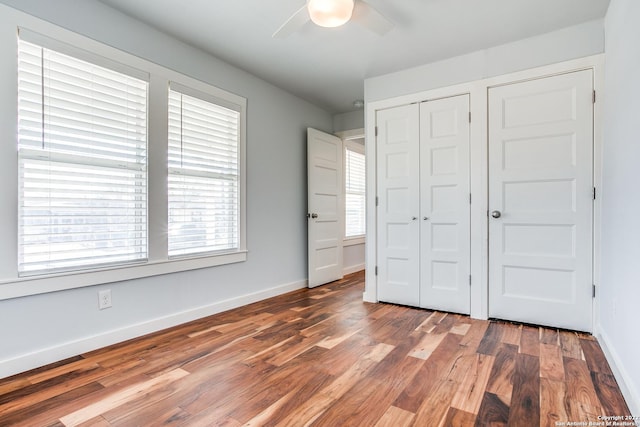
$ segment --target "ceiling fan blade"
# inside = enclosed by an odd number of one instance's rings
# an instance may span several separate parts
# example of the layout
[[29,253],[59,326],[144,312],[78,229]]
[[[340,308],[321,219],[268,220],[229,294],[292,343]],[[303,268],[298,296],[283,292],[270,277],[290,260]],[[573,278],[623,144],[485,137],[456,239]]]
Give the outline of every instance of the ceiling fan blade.
[[384,35],[394,27],[394,24],[390,21],[374,8],[363,0],[359,0],[355,2],[353,14],[353,20],[368,29],[380,35]]
[[310,20],[310,19],[306,3],[305,5],[292,15],[277,31],[273,33],[272,38],[283,38],[287,37],[298,30],[306,23]]

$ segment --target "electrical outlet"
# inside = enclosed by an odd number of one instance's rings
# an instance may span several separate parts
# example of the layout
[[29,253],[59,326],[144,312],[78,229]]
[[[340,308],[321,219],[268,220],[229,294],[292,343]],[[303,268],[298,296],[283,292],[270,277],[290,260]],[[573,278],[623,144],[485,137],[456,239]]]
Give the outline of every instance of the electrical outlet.
[[98,292],[99,304],[99,309],[101,310],[106,309],[112,307],[111,291],[112,290],[108,289],[107,290],[103,290]]

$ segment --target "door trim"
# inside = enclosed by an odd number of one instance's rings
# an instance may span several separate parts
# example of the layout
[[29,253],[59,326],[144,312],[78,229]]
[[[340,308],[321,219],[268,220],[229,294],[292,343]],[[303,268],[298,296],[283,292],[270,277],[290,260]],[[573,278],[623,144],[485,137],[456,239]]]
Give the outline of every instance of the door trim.
[[[471,155],[470,164],[472,203],[471,210],[471,318],[488,319],[488,223],[487,219],[488,199],[488,166],[487,91],[489,87],[586,69],[593,70],[595,92],[602,94],[604,85],[603,73],[604,67],[604,53],[586,57],[479,80],[376,101],[368,102],[365,107],[366,139],[371,143],[365,144],[367,160],[367,224],[377,224],[375,200],[377,187],[376,170],[377,159],[375,138],[376,112],[379,110],[422,101],[465,94],[469,94],[472,120],[470,132],[471,144]],[[377,246],[376,229],[370,228],[367,234],[366,257],[366,282],[363,300],[370,302],[377,302],[377,285],[375,271],[377,256]],[[601,167],[602,151],[602,96],[599,96],[594,106],[594,186],[601,189],[602,173]],[[597,287],[600,282],[600,250],[601,198],[596,198],[594,203],[593,222],[593,279]],[[597,331],[598,320],[597,316],[598,293],[593,303],[594,335]]]

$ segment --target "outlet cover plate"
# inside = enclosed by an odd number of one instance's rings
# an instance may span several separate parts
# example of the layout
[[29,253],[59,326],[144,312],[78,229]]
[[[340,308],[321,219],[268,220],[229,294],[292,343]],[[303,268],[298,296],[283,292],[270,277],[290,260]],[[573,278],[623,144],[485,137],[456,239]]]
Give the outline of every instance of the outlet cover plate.
[[111,292],[110,288],[106,290],[103,290],[98,292],[99,304],[99,309],[101,310],[106,309],[112,307]]

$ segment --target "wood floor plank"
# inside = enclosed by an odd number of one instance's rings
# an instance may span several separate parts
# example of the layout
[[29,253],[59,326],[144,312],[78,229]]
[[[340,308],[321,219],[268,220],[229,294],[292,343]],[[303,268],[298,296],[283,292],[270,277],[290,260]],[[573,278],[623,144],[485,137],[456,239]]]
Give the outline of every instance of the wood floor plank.
[[597,395],[601,404],[604,415],[612,416],[617,414],[620,415],[632,415],[624,400],[619,392],[618,384],[613,376],[597,372],[591,372],[592,381]]
[[359,359],[345,372],[321,390],[319,392],[315,399],[311,399],[301,404],[295,409],[291,411],[289,415],[279,422],[278,425],[291,426],[305,425],[307,423],[312,422],[322,414],[328,407],[354,387],[359,381],[363,380],[374,365],[381,360],[395,347],[384,344],[379,344],[363,357]]
[[556,344],[548,344],[540,343],[540,377],[559,381],[563,381],[565,377],[563,361],[561,348]]
[[539,328],[524,325],[521,334],[520,349],[520,353],[529,355],[537,357],[539,356],[539,348],[540,344],[539,337]]
[[452,327],[450,331],[451,333],[460,335],[465,336],[469,329],[470,329],[471,325],[470,323],[458,323]]
[[519,347],[521,339],[522,325],[518,325],[509,323],[505,323],[502,335],[502,338],[501,342],[505,344],[515,345],[515,346]]
[[440,334],[430,333],[425,335],[416,346],[409,354],[409,356],[425,360],[428,359],[433,352],[438,346],[441,342],[445,336],[445,334]]
[[301,338],[297,343],[295,340],[286,348],[281,347],[278,352],[267,360],[268,363],[278,366],[281,366],[320,343],[324,338],[321,336],[315,336],[307,338]]
[[404,388],[394,403],[395,406],[415,414],[426,396],[430,395],[443,379],[447,376],[458,357],[461,355],[465,347],[460,346],[460,342],[462,337],[456,334],[446,334],[440,344],[432,353],[428,360],[423,365],[412,381]]
[[375,425],[374,427],[409,427],[411,424],[415,415],[415,414],[396,407],[394,406],[390,406],[385,413]]
[[43,401],[39,401],[30,406],[27,406],[19,410],[5,410],[4,406],[0,406],[0,426],[24,427],[29,427],[52,424],[62,416],[75,409],[75,403],[86,397],[91,398],[100,394],[98,393],[104,390],[104,387],[97,383],[91,383],[84,386],[67,391]]
[[495,321],[488,322],[460,315],[393,305],[363,303],[364,273],[358,273],[314,289],[301,289],[81,355],[19,375],[0,380],[0,425],[15,427],[110,426],[239,426],[243,425],[288,426],[459,426],[548,425],[565,420],[594,420],[598,414],[628,414],[628,409],[596,339],[587,334]]
[[521,354],[516,355],[515,367],[513,377],[513,392],[510,406],[508,426],[532,426],[539,425],[540,421],[540,394],[539,359],[528,354]]
[[471,354],[475,353],[489,326],[489,322],[485,321],[480,321],[473,319],[471,325],[467,333],[465,334],[460,342],[461,346],[465,347],[465,351],[467,354]]
[[475,421],[475,427],[492,427],[507,426],[509,419],[509,406],[493,393],[485,392],[478,414]]
[[566,382],[566,393],[565,402],[567,413],[571,419],[579,420],[586,419],[596,420],[598,415],[602,414],[600,403],[592,382],[590,372],[585,361],[578,360],[571,358],[564,358],[564,363]]
[[437,312],[432,312],[425,318],[421,324],[416,327],[416,331],[421,331],[427,333],[431,333],[438,323],[447,316],[447,313]]
[[558,330],[550,328],[540,328],[540,343],[543,344],[553,345],[557,346],[559,342],[559,335]]
[[[380,344],[366,335],[357,334],[342,342],[330,350],[322,349],[327,353],[322,359],[322,363],[318,368],[323,370],[332,375],[337,377],[346,371],[361,358],[369,354],[371,350]],[[390,344],[382,343],[392,349],[396,347]]]
[[583,351],[584,357],[588,367],[591,372],[596,372],[611,376],[614,376],[605,357],[602,350],[596,342],[592,340],[580,339],[580,345]]
[[[311,378],[297,386],[291,387],[291,391],[284,390],[285,394],[279,399],[245,422],[244,426],[261,426],[269,424],[275,425],[281,421],[286,419],[288,414],[292,412],[303,403],[310,400],[329,384],[332,378],[324,372],[315,372]],[[230,416],[242,422],[246,419],[239,412],[232,412]],[[241,409],[246,412],[246,406]],[[271,393],[270,389],[267,393]]]
[[477,354],[471,366],[459,387],[452,401],[451,406],[465,412],[473,414],[477,414],[480,406],[493,365],[495,359],[493,356],[482,354]]
[[455,324],[457,319],[456,315],[449,313],[447,313],[435,326],[431,332],[433,334],[441,334],[448,333]]
[[486,391],[494,394],[498,396],[508,405],[510,404],[513,390],[513,376],[515,369],[516,356],[518,353],[518,347],[511,344],[501,344],[496,354],[494,364],[487,383]]
[[491,322],[488,327],[486,332],[481,341],[478,347],[477,352],[482,354],[491,355],[495,355],[497,348],[501,342],[502,338],[502,331],[504,328],[503,324],[496,322]]
[[75,389],[83,387],[95,383],[107,374],[103,369],[93,365],[89,365],[81,368],[70,371],[35,384],[31,384],[21,389],[17,389],[4,395],[0,395],[0,406],[3,411],[16,411],[24,409],[35,404],[39,404],[66,392]]
[[583,357],[579,339],[575,332],[567,331],[560,331],[559,335],[560,339],[560,344],[562,351],[563,357],[569,357],[580,360],[584,359]]
[[466,427],[473,426],[476,418],[476,414],[471,413],[460,410],[453,407],[450,407],[441,425],[441,426],[446,427]]
[[438,426],[443,424],[450,406],[459,384],[454,381],[447,379],[443,379],[435,386],[433,392],[426,397],[416,412],[413,425],[416,426]]
[[[540,411],[541,415],[540,426],[549,427],[554,427],[558,425],[562,422],[566,422],[571,420],[566,411],[564,401],[564,396],[566,396],[566,386],[564,381],[546,378],[540,378]],[[583,420],[574,420],[577,421],[585,421]]]
[[105,399],[66,415],[60,418],[61,422],[69,427],[78,425],[96,416],[125,403],[134,396],[139,396],[148,393],[155,388],[161,388],[171,382],[190,374],[182,369],[177,369],[166,374],[117,392]]

